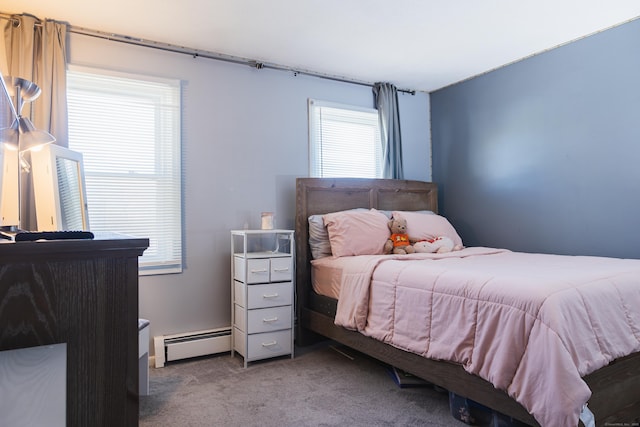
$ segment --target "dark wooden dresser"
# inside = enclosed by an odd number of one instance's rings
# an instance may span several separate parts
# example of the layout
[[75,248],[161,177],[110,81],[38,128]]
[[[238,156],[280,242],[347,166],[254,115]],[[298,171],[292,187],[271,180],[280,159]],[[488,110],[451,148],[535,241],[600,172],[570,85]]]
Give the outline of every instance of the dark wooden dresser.
[[138,258],[149,245],[149,240],[112,234],[98,235],[92,240],[66,240],[27,242],[0,241],[0,351],[60,343],[67,343],[66,413],[67,426],[138,426]]

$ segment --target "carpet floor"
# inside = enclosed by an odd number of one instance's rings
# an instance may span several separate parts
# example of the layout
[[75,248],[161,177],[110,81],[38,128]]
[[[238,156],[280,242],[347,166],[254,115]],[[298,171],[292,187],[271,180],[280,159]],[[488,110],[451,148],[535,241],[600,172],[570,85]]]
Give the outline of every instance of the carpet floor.
[[229,353],[220,355],[167,363],[164,368],[150,369],[150,396],[141,396],[139,426],[145,427],[176,426],[258,426],[262,427],[307,426],[411,426],[462,427],[466,425],[451,416],[448,403],[448,395],[429,386],[401,388],[394,382],[385,365],[350,349],[330,343],[323,343],[296,350],[295,358],[286,357],[250,363],[245,370],[241,356],[230,357]]

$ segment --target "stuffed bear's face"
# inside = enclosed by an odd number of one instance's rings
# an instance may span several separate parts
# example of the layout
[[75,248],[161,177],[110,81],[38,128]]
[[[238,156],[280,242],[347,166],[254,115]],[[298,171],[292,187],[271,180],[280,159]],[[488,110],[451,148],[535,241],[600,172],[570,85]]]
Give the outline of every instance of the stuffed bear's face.
[[402,219],[392,219],[389,223],[389,227],[390,229],[393,234],[406,234],[407,230],[407,224],[406,220]]

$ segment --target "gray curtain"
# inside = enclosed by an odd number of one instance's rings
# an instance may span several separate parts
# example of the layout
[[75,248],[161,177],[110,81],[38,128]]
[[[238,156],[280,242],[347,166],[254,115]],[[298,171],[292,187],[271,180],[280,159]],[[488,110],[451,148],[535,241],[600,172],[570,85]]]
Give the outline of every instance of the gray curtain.
[[404,179],[402,156],[402,148],[400,124],[397,92],[397,88],[393,85],[389,83],[377,83],[373,86],[374,104],[378,111],[383,149],[383,177],[393,179]]
[[[32,15],[22,14],[6,18],[4,28],[0,35],[2,44],[0,66],[5,76],[19,77],[33,82],[41,88],[41,95],[33,101],[25,103],[22,115],[30,118],[36,128],[48,131],[56,138],[56,144],[68,147],[68,134],[66,84],[66,48],[67,28],[66,24],[48,20],[42,21]],[[21,228],[29,230],[36,230],[36,221],[31,174],[21,173],[22,184],[20,202]],[[29,162],[29,153],[25,153]]]

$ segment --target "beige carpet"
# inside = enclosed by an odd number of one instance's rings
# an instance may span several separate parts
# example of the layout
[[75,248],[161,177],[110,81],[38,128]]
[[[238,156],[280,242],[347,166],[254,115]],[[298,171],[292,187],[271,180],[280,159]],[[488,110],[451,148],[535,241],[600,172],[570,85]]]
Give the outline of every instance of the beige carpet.
[[263,427],[278,426],[441,426],[464,427],[463,423],[450,416],[447,394],[429,387],[413,388],[399,388],[391,378],[386,367],[378,362],[344,347],[336,347],[352,356],[346,357],[333,349],[330,342],[298,350],[294,359],[287,357],[251,363],[245,370],[240,356],[232,358],[227,354],[171,363],[160,369],[150,369],[150,396],[140,397],[140,426],[156,427],[161,426],[259,426]]

